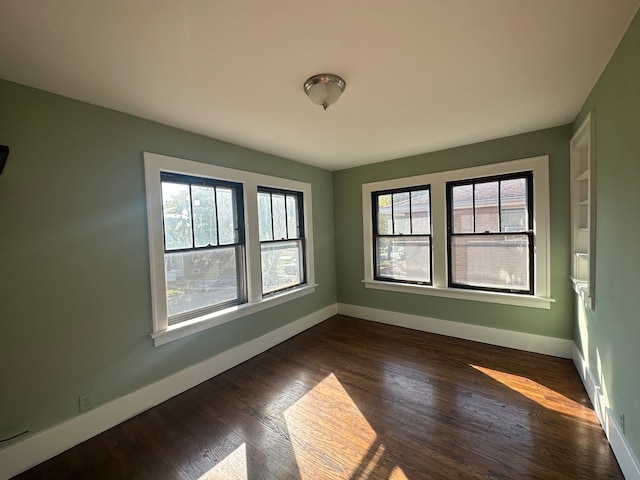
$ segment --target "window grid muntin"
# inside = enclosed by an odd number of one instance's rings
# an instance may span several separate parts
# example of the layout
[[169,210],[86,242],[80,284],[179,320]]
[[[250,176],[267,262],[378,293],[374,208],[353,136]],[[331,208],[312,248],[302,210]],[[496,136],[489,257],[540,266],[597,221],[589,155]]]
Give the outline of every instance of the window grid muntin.
[[[263,187],[258,187],[258,195],[268,193],[270,197],[270,201],[271,239],[260,239],[260,242],[304,239],[304,225],[302,192],[298,192],[286,190]],[[275,231],[273,205],[273,194],[284,196],[285,220],[285,224],[286,238],[275,239]],[[296,210],[296,227],[297,231],[294,237],[289,233],[289,224],[288,220],[289,216],[287,201],[288,198],[295,198],[297,207]]]
[[[162,202],[162,225],[164,254],[165,260],[167,255],[192,252],[210,251],[220,249],[235,248],[236,299],[217,303],[172,315],[167,314],[168,326],[183,322],[202,315],[224,309],[228,307],[242,304],[247,302],[247,294],[245,258],[245,245],[243,191],[243,184],[205,177],[201,177],[165,172],[160,172],[160,185],[166,182],[170,183],[187,185],[189,189],[189,196],[191,231],[191,248],[166,249],[166,239],[164,207],[164,202]],[[193,208],[192,185],[214,188],[216,227],[216,237],[217,245],[212,245],[196,247]],[[220,245],[220,229],[217,188],[229,189],[233,192],[232,203],[235,237],[237,242]],[[165,289],[165,302],[167,293]]]
[[[433,253],[432,230],[431,192],[430,185],[419,185],[410,187],[384,190],[371,192],[372,209],[373,243],[373,255],[374,277],[375,280],[422,285],[433,285]],[[384,238],[402,238],[404,237],[427,238],[429,245],[429,279],[424,281],[406,280],[380,275],[380,266],[378,261],[379,243],[379,239]],[[428,209],[429,215],[429,233],[423,234],[413,234],[412,202],[411,193],[416,191],[427,191],[429,195]],[[400,193],[409,193],[409,234],[395,234],[395,216],[393,195]],[[391,198],[390,206],[391,208],[391,234],[379,234],[379,197],[390,194]]]
[[[303,192],[275,188],[258,186],[257,195],[269,193],[271,224],[271,239],[259,239],[260,245],[261,269],[261,286],[263,298],[276,294],[298,287],[307,283],[307,270],[305,250],[306,252],[306,245],[304,231],[304,217]],[[300,282],[296,284],[277,289],[273,289],[265,292],[262,268],[262,260],[263,254],[262,245],[280,243],[284,243],[297,240],[299,245],[300,271]],[[284,195],[284,204],[285,210],[284,219],[287,238],[275,239],[275,233],[273,203],[273,195]],[[293,197],[296,201],[296,229],[295,236],[291,236],[289,230],[287,198]]]
[[[165,172],[161,172],[161,185],[166,182],[168,183],[183,184],[189,186],[189,197],[191,229],[191,243],[192,247],[172,249],[167,249],[166,244],[166,237],[164,216],[164,203],[162,206],[163,226],[163,237],[164,253],[174,253],[184,251],[190,251],[211,249],[235,246],[244,246],[245,242],[244,221],[244,213],[242,190],[242,184],[202,177],[198,177]],[[192,189],[194,185],[199,186],[214,187],[216,226],[216,237],[217,245],[210,245],[198,247],[195,246],[195,228],[193,228],[194,217],[193,212]],[[236,233],[236,241],[231,243],[220,244],[220,236],[219,207],[217,199],[217,188],[225,188],[233,190],[233,208],[234,230]]]
[[190,185],[191,208],[192,212],[191,214],[194,224],[196,221],[196,215],[194,193],[194,189],[208,190],[212,190],[213,196],[214,213],[215,223],[215,245],[210,242],[206,245],[197,245],[197,240],[195,232],[195,228],[192,229],[193,233],[193,248],[211,247],[220,245],[219,236],[219,230],[218,225],[219,221],[217,195],[217,187],[197,185]]
[[[462,289],[531,295],[535,294],[535,250],[533,224],[534,220],[533,171],[524,171],[511,173],[446,182],[447,228],[447,281],[449,287]],[[514,236],[526,235],[528,239],[528,272],[529,290],[517,289],[483,287],[453,282],[453,272],[452,237],[472,237],[493,236],[497,235]],[[500,231],[496,232],[476,232],[476,218],[475,185],[494,181],[498,181],[498,212],[501,216],[501,181],[525,178],[526,192],[527,230],[511,232],[502,232],[503,226],[501,219],[498,224]],[[472,216],[474,233],[454,233],[455,226],[453,203],[453,190],[455,186],[472,185]]]

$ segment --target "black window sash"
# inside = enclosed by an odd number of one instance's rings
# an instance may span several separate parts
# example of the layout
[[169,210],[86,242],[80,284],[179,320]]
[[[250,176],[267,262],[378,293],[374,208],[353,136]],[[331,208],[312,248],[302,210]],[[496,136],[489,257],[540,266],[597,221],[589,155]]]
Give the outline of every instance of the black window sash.
[[[431,219],[431,190],[429,185],[421,185],[407,188],[401,188],[372,192],[371,195],[372,200],[373,250],[374,280],[385,281],[400,283],[424,285],[432,285],[433,281],[432,235],[432,233],[426,234],[413,234],[413,224],[411,198],[411,192],[427,190],[429,193],[429,216]],[[405,238],[403,237],[416,238],[428,238],[431,260],[429,263],[430,270],[429,275],[429,281],[414,281],[404,280],[381,276],[379,272],[378,253],[379,238]],[[398,193],[409,193],[409,234],[395,234],[395,223],[393,205],[393,194]],[[379,212],[379,205],[378,201],[379,197],[385,195],[392,195],[391,210],[392,234],[380,234],[378,222]],[[431,232],[431,224],[429,229]]]
[[[298,191],[294,191],[269,187],[258,187],[258,193],[270,193],[271,240],[260,240],[260,245],[290,242],[295,242],[300,244],[302,277],[301,282],[293,286],[275,290],[263,295],[268,296],[281,293],[307,283],[306,246],[304,223],[303,193]],[[287,238],[283,239],[274,239],[274,222],[272,194],[285,195],[285,226],[287,234]],[[286,197],[291,196],[296,197],[297,205],[297,237],[290,237],[289,232]]]
[[[181,184],[189,186],[190,206],[190,216],[192,224],[191,233],[192,239],[191,240],[192,247],[177,249],[166,249],[166,235],[164,230],[165,226],[163,220],[163,237],[164,253],[167,254],[194,251],[201,251],[240,246],[244,247],[245,242],[244,211],[242,184],[238,183],[202,177],[184,175],[167,172],[161,172],[161,184],[164,182]],[[194,186],[205,186],[214,188],[218,187],[231,189],[234,193],[234,207],[235,229],[237,233],[237,242],[220,245],[219,236],[219,221],[217,196],[216,199],[215,213],[216,221],[216,235],[217,245],[210,245],[198,247],[195,246],[195,230],[193,227],[193,205],[191,188]]]
[[[473,290],[533,295],[535,291],[535,256],[533,224],[533,171],[522,172],[447,182],[446,187],[447,215],[447,245],[448,287]],[[529,281],[529,290],[502,288],[495,288],[454,283],[452,280],[453,272],[452,237],[472,237],[493,236],[497,235],[512,236],[520,236],[524,235],[528,236],[529,263],[528,267]],[[499,227],[502,231],[500,184],[501,180],[525,179],[527,192],[527,230],[515,232],[481,232],[475,233],[476,212],[475,205],[475,185],[490,182],[499,182],[498,198]],[[453,188],[457,186],[468,186],[472,186],[473,218],[474,233],[454,233],[453,194]]]
[[[271,230],[272,240],[262,240],[260,242],[289,240],[304,239],[304,223],[303,200],[303,196],[302,192],[293,191],[281,189],[277,189],[268,187],[258,187],[258,193],[270,193],[271,221]],[[274,194],[285,195],[285,226],[287,233],[287,239],[274,239],[274,225],[273,206],[272,195]],[[298,231],[296,237],[291,237],[289,233],[289,228],[287,220],[288,216],[286,197],[288,196],[292,196],[296,198],[297,204],[297,219],[296,217]]]
[[[192,248],[166,250],[166,236],[164,230],[164,219],[163,223],[163,234],[164,254],[204,251],[225,248],[235,248],[237,280],[237,299],[186,312],[168,318],[169,324],[175,324],[189,319],[200,314],[219,310],[229,306],[238,305],[246,302],[247,292],[245,266],[245,233],[243,191],[243,185],[239,183],[220,180],[204,177],[193,176],[161,171],[161,182],[174,183],[188,185],[191,197],[191,186],[200,186],[228,188],[234,192],[234,209],[235,229],[237,233],[237,243],[219,245],[219,226],[216,222],[216,234],[218,245],[195,247],[194,229],[192,223]],[[193,205],[190,197],[191,220],[193,223]],[[216,197],[216,221],[218,221],[217,210],[218,206]]]

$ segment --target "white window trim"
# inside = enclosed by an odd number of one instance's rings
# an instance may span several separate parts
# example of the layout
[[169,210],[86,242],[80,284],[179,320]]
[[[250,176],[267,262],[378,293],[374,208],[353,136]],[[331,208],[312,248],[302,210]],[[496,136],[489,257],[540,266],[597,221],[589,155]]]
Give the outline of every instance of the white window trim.
[[[316,287],[315,280],[312,220],[312,204],[311,185],[308,183],[187,160],[148,152],[143,152],[144,159],[150,262],[152,313],[152,337],[156,346],[217,326],[314,292]],[[161,172],[166,172],[224,180],[242,184],[244,205],[247,295],[247,303],[203,315],[199,317],[172,325],[168,324],[166,300],[166,284],[164,268],[164,248],[162,222]],[[258,221],[257,195],[259,186],[283,189],[302,192],[304,213],[306,284],[277,294],[262,297],[260,249]]]
[[[548,309],[555,300],[550,297],[550,243],[549,220],[549,157],[545,155],[536,157],[416,176],[362,184],[364,256],[364,284],[366,288],[502,304]],[[533,171],[534,199],[534,257],[535,278],[534,295],[521,295],[517,294],[452,288],[448,287],[447,254],[447,237],[446,222],[447,216],[446,193],[446,183],[458,180],[464,180],[518,172]],[[433,285],[418,285],[379,281],[374,279],[372,210],[371,197],[372,192],[411,187],[417,185],[431,185],[432,241]]]

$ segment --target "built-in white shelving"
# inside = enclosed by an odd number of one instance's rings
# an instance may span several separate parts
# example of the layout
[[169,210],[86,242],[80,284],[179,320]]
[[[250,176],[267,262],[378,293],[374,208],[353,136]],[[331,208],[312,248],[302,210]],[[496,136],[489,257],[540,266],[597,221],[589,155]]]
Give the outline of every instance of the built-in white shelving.
[[572,273],[571,278],[575,289],[589,308],[595,309],[595,161],[595,121],[593,112],[590,112],[574,135],[571,140],[571,205],[572,227]]

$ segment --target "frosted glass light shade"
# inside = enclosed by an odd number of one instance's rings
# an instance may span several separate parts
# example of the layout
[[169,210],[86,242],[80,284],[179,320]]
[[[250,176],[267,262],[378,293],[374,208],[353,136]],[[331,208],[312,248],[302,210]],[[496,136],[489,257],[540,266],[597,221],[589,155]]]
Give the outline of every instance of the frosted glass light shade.
[[326,110],[328,106],[334,104],[343,92],[346,86],[346,81],[337,75],[324,73],[326,74],[321,74],[315,75],[306,80],[304,84],[304,90],[314,104],[320,105]]

